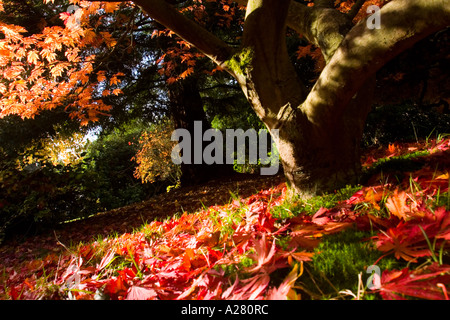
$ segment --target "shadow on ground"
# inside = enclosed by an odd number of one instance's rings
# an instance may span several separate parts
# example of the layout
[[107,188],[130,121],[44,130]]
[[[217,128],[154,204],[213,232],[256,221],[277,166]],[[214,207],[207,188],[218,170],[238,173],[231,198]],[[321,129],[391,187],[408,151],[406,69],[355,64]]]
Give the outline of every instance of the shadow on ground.
[[174,190],[168,193],[163,193],[145,201],[99,214],[89,218],[60,225],[56,228],[47,230],[26,239],[12,239],[4,243],[0,248],[0,259],[2,266],[6,267],[16,265],[22,261],[40,258],[48,254],[61,252],[71,245],[89,241],[102,237],[130,232],[155,219],[163,219],[185,211],[193,213],[205,207],[216,205],[224,205],[231,202],[232,193],[245,198],[262,190],[270,188],[284,182],[283,175],[268,176],[237,174],[229,179],[214,180],[201,185],[186,187]]

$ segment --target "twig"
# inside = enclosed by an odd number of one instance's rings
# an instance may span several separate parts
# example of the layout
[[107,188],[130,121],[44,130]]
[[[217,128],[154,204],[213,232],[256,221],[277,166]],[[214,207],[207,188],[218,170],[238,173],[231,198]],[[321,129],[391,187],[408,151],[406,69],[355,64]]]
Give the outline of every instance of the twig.
[[330,8],[334,8],[334,0],[315,0],[314,3],[315,7]]
[[305,268],[305,269],[309,275],[310,277],[310,278],[316,287],[319,291],[322,296],[324,296],[325,295],[317,284],[312,274],[308,269],[309,268]]
[[357,0],[356,2],[351,9],[347,14],[350,19],[353,20],[356,16],[365,2],[367,1],[365,0]]
[[73,255],[75,253],[72,251],[66,246],[61,242],[59,240],[56,234],[55,230],[53,230],[57,243],[67,250],[67,251]]

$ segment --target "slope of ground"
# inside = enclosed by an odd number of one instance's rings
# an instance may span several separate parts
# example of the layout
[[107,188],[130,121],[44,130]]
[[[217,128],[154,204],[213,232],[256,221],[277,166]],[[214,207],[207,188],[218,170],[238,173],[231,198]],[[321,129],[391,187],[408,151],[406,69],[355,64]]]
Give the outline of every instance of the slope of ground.
[[224,205],[230,202],[234,194],[244,198],[265,189],[278,185],[284,181],[283,175],[269,176],[238,174],[227,179],[216,180],[200,185],[180,188],[156,196],[146,201],[99,214],[89,218],[60,225],[59,228],[43,231],[32,237],[13,239],[4,244],[0,248],[0,259],[2,267],[8,267],[15,266],[24,261],[28,261],[42,257],[50,253],[59,253],[65,250],[63,245],[69,246],[83,241],[87,242],[98,237],[103,237],[130,232],[155,219],[164,219],[183,212],[195,212],[205,207],[217,205]]

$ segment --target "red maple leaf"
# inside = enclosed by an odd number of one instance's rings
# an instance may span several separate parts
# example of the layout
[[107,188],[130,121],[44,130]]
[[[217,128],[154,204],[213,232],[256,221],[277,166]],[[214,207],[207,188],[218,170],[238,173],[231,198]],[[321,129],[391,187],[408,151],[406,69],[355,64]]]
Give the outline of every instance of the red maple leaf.
[[418,225],[412,225],[401,222],[397,227],[388,229],[386,232],[383,232],[374,237],[377,249],[383,252],[389,253],[393,253],[397,259],[403,258],[404,260],[415,262],[417,257],[429,256],[431,254],[422,231]]
[[250,258],[257,261],[257,265],[254,267],[249,269],[248,272],[254,272],[260,270],[263,266],[273,262],[273,259],[276,249],[274,240],[269,250],[269,244],[266,240],[265,234],[264,233],[260,240],[254,240],[254,248],[257,253],[249,255]]
[[270,280],[270,276],[266,273],[259,273],[254,276],[244,280],[240,280],[236,275],[236,280],[233,285],[222,294],[222,299],[237,300],[254,300],[260,298],[261,294],[265,291],[269,284]]
[[137,286],[133,286],[129,288],[126,300],[151,300],[159,297],[156,291],[150,288],[145,288]]
[[440,249],[445,243],[444,241],[450,239],[450,212],[445,210],[445,208],[437,208],[434,213],[429,212],[425,212],[422,219],[416,219],[405,222],[400,222],[396,227],[390,228],[385,232],[381,232],[376,236],[372,237],[375,241],[378,250],[388,253],[394,253],[397,259],[403,258],[408,261],[415,261],[417,257],[430,256],[432,252],[427,239],[434,244],[434,249]]
[[405,220],[405,221],[416,218],[419,218],[423,216],[423,212],[416,209],[414,204],[408,204],[408,200],[409,198],[407,193],[403,191],[399,192],[396,188],[393,195],[387,199],[386,203],[386,207],[388,208],[390,212],[399,218]]
[[423,299],[438,300],[448,299],[447,292],[448,285],[450,282],[450,265],[440,265],[434,264],[418,270],[412,271],[407,268],[405,268],[399,271],[398,270],[384,271],[382,275],[380,293],[384,299],[393,300],[395,299],[406,300],[406,296],[419,298]]

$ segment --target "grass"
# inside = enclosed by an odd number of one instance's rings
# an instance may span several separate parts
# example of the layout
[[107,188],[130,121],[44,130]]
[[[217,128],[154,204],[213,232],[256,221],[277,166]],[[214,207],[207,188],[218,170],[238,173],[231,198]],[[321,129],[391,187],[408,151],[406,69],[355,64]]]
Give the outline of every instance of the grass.
[[363,186],[351,186],[349,185],[341,189],[340,189],[333,193],[329,193],[319,196],[317,196],[307,200],[303,200],[295,197],[274,208],[271,213],[274,218],[283,220],[295,217],[302,213],[309,215],[313,215],[321,208],[330,209],[334,207],[340,202],[345,200],[349,198],[356,192],[360,190]]
[[434,206],[435,208],[444,206],[447,209],[445,210],[450,210],[450,192],[445,192],[441,194],[440,191],[439,191],[436,196],[436,200],[434,202]]

